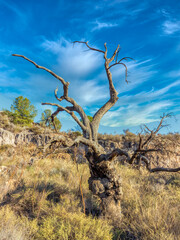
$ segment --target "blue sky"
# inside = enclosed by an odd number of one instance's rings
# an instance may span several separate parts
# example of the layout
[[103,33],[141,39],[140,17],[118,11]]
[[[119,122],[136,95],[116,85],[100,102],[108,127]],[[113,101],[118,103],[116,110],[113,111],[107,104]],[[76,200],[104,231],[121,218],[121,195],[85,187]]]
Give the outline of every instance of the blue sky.
[[[169,120],[170,126],[163,132],[180,132],[180,31],[180,0],[158,0],[145,1],[129,0],[100,0],[93,1],[73,0],[38,0],[15,1],[5,0],[0,0],[0,109],[9,108],[15,98],[21,95],[28,97],[38,110],[39,114],[36,118],[37,122],[43,110],[50,107],[41,106],[40,102],[56,102],[54,95],[54,89],[58,86],[60,94],[62,87],[57,80],[47,73],[36,68],[31,64],[22,59],[10,56],[13,53],[22,54],[33,60],[39,64],[51,69],[70,83],[69,94],[76,99],[78,103],[82,105],[88,115],[93,115],[98,108],[107,100],[109,96],[107,79],[105,74],[103,57],[101,53],[88,51],[86,47],[80,44],[73,46],[71,42],[76,40],[89,41],[89,44],[97,48],[104,49],[104,42],[107,43],[109,57],[113,52],[119,43],[121,47],[119,57],[129,56],[137,61],[128,61],[128,86],[125,82],[123,67],[115,66],[112,70],[113,80],[119,95],[119,102],[102,118],[100,132],[119,133],[124,129],[129,129],[136,132],[141,124],[155,125],[162,114],[172,112],[176,117]],[[59,117],[63,125],[63,130],[74,128],[76,125],[66,113],[60,113]]]

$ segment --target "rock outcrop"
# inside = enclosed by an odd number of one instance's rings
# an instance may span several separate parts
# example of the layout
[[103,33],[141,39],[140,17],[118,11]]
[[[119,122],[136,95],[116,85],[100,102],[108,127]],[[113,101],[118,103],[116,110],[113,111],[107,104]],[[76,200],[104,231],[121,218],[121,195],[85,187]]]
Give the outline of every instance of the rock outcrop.
[[15,134],[11,132],[4,129],[0,128],[0,146],[5,145],[13,145],[14,147],[15,143]]
[[[6,145],[10,145],[15,146],[21,144],[27,144],[32,143],[38,146],[41,146],[45,144],[50,140],[63,135],[54,133],[53,132],[44,134],[42,133],[38,133],[38,134],[28,130],[25,130],[19,133],[13,133],[9,131],[2,128],[0,128],[0,146]],[[165,148],[169,151],[163,152],[156,152],[149,155],[150,159],[152,159],[151,164],[152,162],[152,167],[160,166],[163,167],[169,167],[174,168],[179,167],[180,161],[180,147],[179,138],[175,140],[177,141],[169,140],[168,138],[164,138],[165,144]],[[104,148],[107,153],[111,152],[116,148],[125,149],[123,150],[131,151],[131,150],[136,148],[137,144],[136,142],[132,142],[130,145],[130,142],[125,140],[121,139],[121,141],[113,141],[109,139],[101,139],[100,141],[99,139],[99,144]],[[83,146],[79,146],[79,148],[77,154],[77,160],[79,163],[86,162],[85,155],[85,151]],[[126,159],[124,156],[120,156],[116,160],[122,163],[126,163]],[[71,139],[69,135],[67,136]]]
[[34,134],[34,133],[29,131],[25,131],[18,133],[13,133],[4,129],[0,128],[0,146],[6,145],[10,145],[14,146],[20,144],[26,144],[33,143],[37,145],[38,146],[40,146],[47,143],[50,139],[54,137],[54,135],[48,134]]

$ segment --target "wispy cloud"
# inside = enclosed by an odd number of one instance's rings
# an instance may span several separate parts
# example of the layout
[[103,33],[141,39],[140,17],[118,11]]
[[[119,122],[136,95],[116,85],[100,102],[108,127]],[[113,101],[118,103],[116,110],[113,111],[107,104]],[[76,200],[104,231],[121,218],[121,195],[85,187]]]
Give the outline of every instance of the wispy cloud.
[[[108,112],[103,118],[101,124],[105,126],[115,127],[128,126],[136,126],[157,121],[163,112],[171,112],[173,108],[178,113],[178,105],[175,101],[175,96],[178,95],[178,90],[177,88],[180,84],[180,80],[178,80],[162,88],[155,91],[153,88],[151,91],[147,91],[140,92],[136,94],[127,95],[123,95],[119,100],[116,106],[120,105],[120,107]],[[171,89],[176,87],[176,91],[174,93],[174,99],[168,101],[168,93]]]
[[172,71],[168,73],[168,77],[175,78],[179,78],[180,76],[180,70],[174,70],[176,71]]
[[61,70],[61,74],[64,74],[66,77],[76,79],[77,77],[80,78],[84,77],[84,76],[89,74],[93,71],[97,69],[102,63],[102,56],[96,52],[90,51],[89,52],[87,48],[84,43],[83,45],[78,43],[74,45],[73,44],[70,40],[65,39],[64,37],[60,37],[60,38],[54,41],[50,41],[46,39],[45,39],[41,46],[42,46],[44,50],[48,51],[55,54],[57,58],[56,70],[59,71],[60,68]]
[[116,23],[112,23],[104,22],[100,22],[96,20],[97,21],[92,24],[96,25],[92,28],[92,31],[100,30],[104,28],[109,28],[116,27],[119,25]]
[[115,15],[118,16],[120,13],[120,18],[117,19],[125,20],[129,17],[135,18],[142,12],[148,8],[149,4],[148,2],[138,1],[135,2],[134,0],[111,0],[113,1],[106,0],[102,0],[104,1],[99,1],[99,3],[95,4],[95,9],[100,10],[98,9],[102,9],[106,11],[106,15],[107,17]]
[[76,92],[78,100],[82,103],[83,106],[87,106],[87,105],[96,103],[101,100],[106,99],[107,99],[109,94],[105,86],[98,85],[98,82],[95,80],[92,80],[85,82],[83,85],[78,88],[77,88]]
[[[93,51],[89,51],[85,45],[86,44],[80,44],[78,43],[73,46],[72,42],[62,37],[61,36],[58,40],[54,41],[45,40],[41,46],[47,51],[54,54],[56,56],[57,62],[53,67],[56,73],[63,77],[65,80],[70,82],[69,90],[69,94],[77,100],[80,105],[85,106],[91,105],[107,97],[108,94],[104,86],[100,85],[98,76],[97,72],[103,65],[103,59],[102,55],[98,53]],[[94,80],[94,74],[97,77]]]
[[4,5],[5,6],[9,9],[14,13],[15,13],[16,17],[17,15],[20,20],[21,22],[21,26],[23,24],[24,26],[27,22],[27,11],[26,13],[19,8],[14,2],[10,1],[0,0],[0,4]]
[[151,79],[156,76],[157,72],[155,64],[151,63],[153,62],[152,59],[148,59],[144,61],[140,61],[132,62],[127,63],[128,71],[128,85],[125,81],[125,70],[123,66],[117,66],[112,69],[112,74],[114,81],[117,86],[117,92],[121,94],[132,90],[133,89],[138,88],[138,87]]
[[[166,95],[171,88],[175,87],[180,86],[180,80],[179,80],[167,85],[167,86],[157,90],[156,91],[153,87],[151,91],[142,91],[136,94],[126,95],[121,96],[118,103],[123,105],[125,104],[129,104],[133,102],[137,104],[148,103],[146,102],[153,101],[158,101],[160,99],[164,99],[169,97]],[[174,96],[177,90],[178,93],[178,91],[177,87],[175,92],[174,90]]]
[[145,105],[144,106],[132,103],[125,107],[120,108],[115,111],[109,111],[103,118],[101,122],[101,125],[113,127],[128,126],[137,126],[139,125],[148,123],[158,121],[161,114],[164,110],[173,105],[171,101],[161,101],[156,103],[152,103]]
[[174,21],[168,20],[164,22],[163,25],[163,30],[165,34],[170,35],[174,34],[178,32],[180,32],[180,21]]

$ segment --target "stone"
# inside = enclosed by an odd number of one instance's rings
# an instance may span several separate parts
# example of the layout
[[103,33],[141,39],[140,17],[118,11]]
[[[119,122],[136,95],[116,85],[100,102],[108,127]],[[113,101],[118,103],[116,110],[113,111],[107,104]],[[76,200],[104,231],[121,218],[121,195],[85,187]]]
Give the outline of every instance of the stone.
[[4,129],[0,128],[0,146],[5,145],[13,145],[14,147],[15,143],[15,135],[9,131],[8,131]]

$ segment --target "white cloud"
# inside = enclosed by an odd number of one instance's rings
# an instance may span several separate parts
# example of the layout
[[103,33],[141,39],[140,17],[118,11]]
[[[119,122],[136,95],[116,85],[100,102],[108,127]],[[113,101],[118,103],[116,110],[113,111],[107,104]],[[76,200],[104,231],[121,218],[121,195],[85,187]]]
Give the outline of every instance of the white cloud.
[[78,87],[76,91],[77,99],[83,104],[81,105],[86,105],[93,104],[98,101],[104,99],[108,98],[109,93],[108,92],[106,88],[106,86],[99,86],[97,82],[98,81],[92,80],[85,82],[82,86]]
[[85,44],[77,43],[75,45],[70,41],[69,41],[62,37],[61,36],[59,40],[53,41],[45,40],[42,44],[42,46],[45,50],[55,54],[57,57],[58,63],[56,66],[56,70],[59,71],[59,68],[63,74],[68,77],[79,78],[89,74],[94,71],[100,66],[101,66],[102,62],[103,59],[101,54],[97,53],[98,52],[91,51],[87,48]]
[[165,34],[170,35],[176,33],[180,31],[180,21],[174,21],[166,20],[163,24],[163,30]]
[[131,126],[137,126],[139,125],[148,123],[158,121],[160,116],[168,107],[172,106],[173,103],[170,101],[161,101],[161,102],[146,104],[148,105],[140,105],[133,103],[130,104],[124,108],[120,108],[115,111],[109,111],[103,118],[101,122],[101,125],[113,127],[117,127],[126,126],[126,127]]
[[[56,55],[57,59],[57,63],[53,67],[56,73],[60,72],[59,76],[62,76],[65,80],[70,82],[69,91],[69,96],[73,97],[80,105],[85,106],[91,105],[98,101],[106,98],[108,94],[106,87],[99,84],[99,78],[97,72],[98,69],[100,72],[103,65],[103,54],[93,51],[89,51],[85,44],[77,43],[73,46],[71,42],[62,37],[56,41],[51,41],[45,40],[42,45],[45,50],[50,52]],[[94,78],[88,79],[95,74],[96,78],[95,80]]]
[[[125,95],[121,97],[120,98],[118,104],[121,105],[126,104],[130,104],[132,102],[136,102],[134,103],[139,104],[151,101],[155,101],[157,99],[163,98],[163,99],[167,97],[168,98],[166,94],[171,88],[176,87],[180,85],[180,80],[179,80],[170,84],[163,88],[156,90],[155,91],[153,87],[151,91],[142,91],[136,94],[130,95]],[[176,93],[176,92],[177,91],[173,92]]]
[[100,22],[96,20],[96,22],[94,22],[95,26],[95,27],[92,28],[92,31],[104,29],[102,28],[109,28],[116,27],[119,25],[116,23],[110,23],[104,22]]
[[137,126],[143,124],[159,121],[160,115],[165,112],[178,111],[178,104],[174,101],[168,100],[168,91],[173,88],[175,89],[174,96],[178,94],[178,90],[177,88],[180,84],[180,80],[178,80],[160,89],[156,90],[152,89],[151,91],[145,92],[147,91],[140,92],[136,94],[122,96],[117,103],[116,106],[122,106],[115,110],[112,110],[106,113],[102,120],[101,125],[113,127],[123,127]]
[[[110,0],[112,1],[106,0],[102,0],[104,1],[100,1],[96,4],[95,5],[95,10],[99,10],[100,9],[104,11],[102,12],[106,12],[105,17],[111,19],[113,18],[118,20],[118,24],[120,21],[121,23],[125,21],[130,18],[135,18],[142,12],[148,8],[149,4],[147,1],[139,1],[135,3],[137,4],[131,4],[135,0]],[[91,1],[90,2],[91,4]],[[102,17],[103,19],[103,16]]]
[[180,70],[174,70],[176,71],[172,71],[168,73],[168,77],[175,78],[180,77]]
[[[84,106],[88,106],[96,104],[101,105],[109,96],[107,76],[103,67],[103,58],[101,54],[96,52],[90,51],[84,51],[88,48],[83,44],[77,44],[73,47],[71,42],[61,37],[58,41],[51,41],[45,40],[42,45],[45,50],[55,54],[57,57],[57,62],[58,62],[54,68],[58,71],[55,72],[61,71],[60,76],[64,77],[66,81],[70,81],[69,91],[69,95],[75,98],[78,102],[80,104]],[[148,59],[144,61],[131,62],[127,62],[128,70],[130,73],[128,77],[129,85],[125,81],[125,70],[123,66],[117,66],[112,68],[112,72],[113,80],[119,93],[127,92],[137,87],[141,84],[153,77],[156,72],[153,68],[155,66],[151,64],[147,66],[147,63],[151,63],[152,59]],[[89,76],[98,69],[98,75],[96,71],[96,77],[89,80]]]
[[123,66],[119,65],[118,65],[113,68],[112,69],[112,74],[114,81],[115,84],[117,88],[118,93],[122,93],[130,91],[138,87],[146,82],[156,75],[157,71],[157,70],[154,69],[154,65],[152,64],[146,65],[146,63],[150,63],[152,60],[153,59],[148,59],[145,61],[130,62],[126,63],[128,70],[128,75],[127,79],[128,81],[128,85],[125,81],[125,69]]

